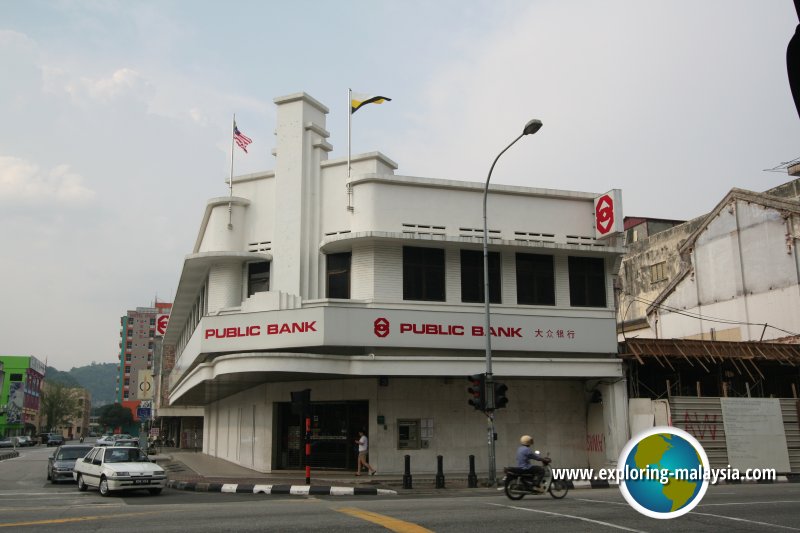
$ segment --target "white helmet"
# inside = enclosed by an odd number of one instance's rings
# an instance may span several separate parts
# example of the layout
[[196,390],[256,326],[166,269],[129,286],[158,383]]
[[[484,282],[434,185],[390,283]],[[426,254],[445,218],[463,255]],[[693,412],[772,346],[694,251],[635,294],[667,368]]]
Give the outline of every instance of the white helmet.
[[529,446],[533,444],[533,439],[531,436],[527,435],[523,435],[520,439],[520,443],[525,446]]

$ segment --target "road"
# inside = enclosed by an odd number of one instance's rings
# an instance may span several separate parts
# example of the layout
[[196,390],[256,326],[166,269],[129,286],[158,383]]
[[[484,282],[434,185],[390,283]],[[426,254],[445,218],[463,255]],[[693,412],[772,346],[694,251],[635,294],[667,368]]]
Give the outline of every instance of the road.
[[546,531],[551,532],[598,531],[742,531],[800,531],[800,484],[748,485],[726,485],[710,487],[702,503],[688,515],[672,520],[661,521],[642,516],[627,505],[617,489],[574,490],[563,500],[554,500],[548,497],[526,498],[518,502],[508,501],[501,492],[484,489],[431,491],[387,497],[307,497],[185,492],[167,489],[158,497],[143,492],[103,498],[95,491],[80,493],[73,482],[53,485],[46,481],[46,458],[54,450],[40,447],[22,450],[21,457],[0,462],[0,531],[95,531],[134,532],[298,531],[321,530],[336,532],[370,531],[439,532],[487,531],[498,532]]

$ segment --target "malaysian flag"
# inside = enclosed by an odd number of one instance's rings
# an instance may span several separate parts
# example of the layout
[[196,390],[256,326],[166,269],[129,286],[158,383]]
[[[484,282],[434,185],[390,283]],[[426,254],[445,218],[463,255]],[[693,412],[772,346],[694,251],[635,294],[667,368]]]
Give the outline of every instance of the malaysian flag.
[[251,139],[240,132],[234,120],[233,129],[233,137],[237,145],[247,154],[247,146],[252,143]]

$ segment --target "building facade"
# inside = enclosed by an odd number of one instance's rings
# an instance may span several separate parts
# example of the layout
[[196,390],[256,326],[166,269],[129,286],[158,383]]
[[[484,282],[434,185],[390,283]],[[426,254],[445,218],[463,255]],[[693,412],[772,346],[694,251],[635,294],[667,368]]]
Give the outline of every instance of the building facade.
[[[655,402],[666,402],[666,419],[694,435],[706,449],[713,467],[774,468],[779,472],[800,472],[800,429],[797,408],[800,387],[800,178],[762,193],[733,188],[709,213],[630,244],[618,274],[620,355],[627,362],[632,432],[652,424]],[[636,419],[645,423],[637,428]]]
[[[231,196],[208,201],[192,253],[185,259],[163,349],[174,350],[175,363],[168,377],[169,407],[201,406],[203,414],[201,445],[204,452],[262,472],[304,466],[355,469],[354,439],[362,428],[370,437],[370,462],[383,472],[402,472],[406,455],[410,455],[414,472],[434,472],[440,454],[447,472],[467,472],[469,455],[475,455],[477,471],[489,470],[487,418],[468,405],[467,376],[486,371],[483,289],[482,220],[483,184],[397,175],[397,164],[379,152],[353,156],[349,175],[345,159],[328,160],[327,108],[304,92],[277,99],[275,170],[233,178]],[[595,194],[493,184],[488,195],[492,368],[495,379],[508,385],[509,407],[495,412],[497,465],[512,463],[520,434],[534,434],[537,448],[553,454],[559,464],[575,466],[614,462],[627,438],[625,383],[616,351],[613,281],[623,249],[617,238],[595,239]],[[309,389],[311,401],[311,458],[303,458],[303,427],[291,404],[292,393]]]
[[157,329],[159,318],[168,315],[173,304],[157,301],[153,307],[138,307],[134,310],[130,310],[120,320],[119,362],[116,391],[117,395],[116,401],[131,410],[135,421],[139,420],[137,414],[142,401],[152,402],[155,393],[154,368],[158,368],[157,353]]
[[4,369],[4,381],[0,390],[0,431],[0,435],[6,436],[33,435],[38,425],[41,391],[45,373],[45,364],[32,356],[0,356],[0,361]]

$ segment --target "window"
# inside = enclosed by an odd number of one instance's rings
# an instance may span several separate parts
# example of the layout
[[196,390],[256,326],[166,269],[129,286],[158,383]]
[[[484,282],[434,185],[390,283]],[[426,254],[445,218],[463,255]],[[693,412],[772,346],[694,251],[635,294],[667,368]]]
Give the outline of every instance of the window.
[[420,420],[398,420],[398,450],[415,450],[420,449]]
[[555,305],[554,261],[552,255],[546,255],[522,253],[516,253],[517,305]]
[[570,256],[568,260],[570,291],[570,305],[577,307],[606,307],[606,294],[604,264],[603,258],[587,257],[574,257]]
[[343,253],[331,254],[326,255],[326,276],[327,280],[326,291],[326,297],[331,298],[350,299],[350,293],[351,251]]
[[[484,288],[483,251],[461,250],[460,254],[461,264],[461,301],[469,303],[484,303]],[[490,303],[501,303],[501,258],[499,253],[491,251],[488,255],[489,285]]]
[[130,384],[130,379],[127,377],[125,377],[124,380],[124,386],[129,386]]
[[156,325],[155,324],[155,320],[157,319],[153,318],[150,318],[149,323],[152,326]]
[[125,357],[125,361],[127,362],[131,362],[132,360],[132,355],[130,354],[126,354]]
[[445,258],[443,249],[415,247],[403,247],[403,300],[445,301]]
[[131,370],[131,367],[129,366],[125,366],[124,371],[125,374],[130,374]]
[[666,262],[661,262],[657,263],[650,266],[650,271],[651,283],[656,283],[667,279],[666,272]]
[[269,291],[270,271],[270,262],[256,262],[248,264],[248,297],[258,292],[264,292]]

